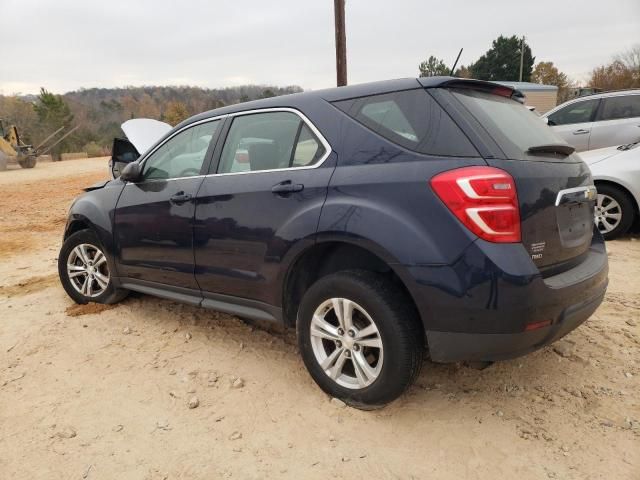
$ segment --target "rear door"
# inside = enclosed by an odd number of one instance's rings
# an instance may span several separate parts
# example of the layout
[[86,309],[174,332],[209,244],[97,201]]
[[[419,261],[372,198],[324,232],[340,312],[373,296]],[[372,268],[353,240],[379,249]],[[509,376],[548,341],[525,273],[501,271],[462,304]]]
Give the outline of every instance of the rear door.
[[593,124],[589,145],[589,150],[632,143],[637,142],[640,138],[640,94],[634,94],[630,95],[622,95],[604,98],[600,106],[596,120]]
[[589,249],[593,233],[593,211],[595,200],[595,190],[588,167],[575,154],[567,155],[562,152],[564,143],[532,113],[515,101],[501,96],[470,89],[452,89],[452,95],[461,102],[498,146],[501,152],[486,160],[489,165],[505,170],[514,178],[520,207],[522,242],[536,265],[543,271],[559,271],[564,264],[568,268],[580,260],[581,255]]
[[593,126],[593,121],[595,117],[600,100],[598,99],[586,99],[574,102],[548,116],[548,125],[553,129],[555,133],[567,143],[573,146],[578,151],[590,150],[589,141]]
[[294,244],[313,242],[321,209],[327,194],[327,186],[335,165],[335,159],[327,142],[309,121],[297,112],[289,109],[272,109],[262,112],[240,113],[229,119],[228,134],[220,150],[218,166],[205,180],[198,194],[195,221],[195,248],[196,278],[206,300],[220,294],[262,301],[274,305],[278,304],[279,265]]

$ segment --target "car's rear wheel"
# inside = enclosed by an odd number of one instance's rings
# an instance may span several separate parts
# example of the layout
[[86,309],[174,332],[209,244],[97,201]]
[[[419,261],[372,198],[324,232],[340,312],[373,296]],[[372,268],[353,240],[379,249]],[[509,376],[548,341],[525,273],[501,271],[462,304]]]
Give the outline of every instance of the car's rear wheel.
[[627,194],[619,188],[609,185],[597,185],[598,194],[594,213],[596,226],[603,235],[606,240],[611,240],[627,232],[634,222],[635,214],[633,203]]
[[424,334],[411,301],[397,286],[383,276],[368,271],[344,271],[323,277],[310,287],[303,297],[298,314],[298,343],[305,365],[316,382],[325,392],[355,407],[369,409],[384,405],[401,395],[417,376],[421,367],[424,350]]
[[116,303],[125,297],[129,293],[125,290],[115,288],[112,278],[106,253],[95,233],[89,230],[82,230],[71,235],[66,239],[61,249],[58,260],[58,270],[62,285],[67,293],[76,303],[85,304],[89,302],[104,303]]

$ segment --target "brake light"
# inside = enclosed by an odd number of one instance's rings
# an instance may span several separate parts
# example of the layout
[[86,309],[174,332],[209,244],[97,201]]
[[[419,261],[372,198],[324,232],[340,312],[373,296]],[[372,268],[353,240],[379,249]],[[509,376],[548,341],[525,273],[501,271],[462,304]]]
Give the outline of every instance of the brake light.
[[521,241],[520,216],[516,189],[514,180],[507,172],[493,167],[465,167],[444,172],[433,177],[430,182],[431,186],[440,199],[465,226],[480,238],[494,243],[515,243]]

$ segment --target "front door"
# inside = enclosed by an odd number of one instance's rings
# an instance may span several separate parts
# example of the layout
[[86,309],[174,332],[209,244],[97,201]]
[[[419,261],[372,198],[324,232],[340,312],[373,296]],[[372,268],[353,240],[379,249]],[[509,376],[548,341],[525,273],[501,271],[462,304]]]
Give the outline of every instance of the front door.
[[317,131],[296,113],[289,111],[270,112],[236,115],[233,119],[222,150],[216,174],[207,176],[198,194],[194,238],[195,246],[196,278],[206,299],[207,293],[229,295],[278,305],[277,288],[281,262],[293,244],[303,241],[313,242],[321,209],[327,194],[327,187],[335,162],[335,156],[330,156],[330,147]]
[[121,277],[193,289],[198,289],[194,276],[193,243],[193,223],[195,208],[195,198],[202,181],[216,138],[216,133],[221,121],[213,120],[183,129],[169,139],[143,160],[143,173],[140,181],[126,184],[117,204],[114,222],[118,273]]

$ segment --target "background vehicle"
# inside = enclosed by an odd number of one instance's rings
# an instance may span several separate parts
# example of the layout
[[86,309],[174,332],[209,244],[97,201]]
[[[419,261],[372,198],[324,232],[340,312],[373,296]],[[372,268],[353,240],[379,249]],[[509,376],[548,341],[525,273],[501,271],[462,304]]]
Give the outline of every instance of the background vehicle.
[[627,232],[640,219],[640,142],[584,152],[580,156],[590,167],[598,193],[598,198],[595,210],[595,219],[597,227],[607,240],[614,239]]
[[542,116],[557,134],[568,143],[576,148],[577,152],[597,149],[640,141],[640,90],[626,90],[603,93],[580,97],[562,104]]
[[601,303],[607,283],[607,258],[602,238],[592,223],[596,192],[588,169],[574,151],[512,97],[513,89],[495,84],[443,76],[382,82],[272,98],[222,108],[190,118],[176,127],[136,161],[128,164],[117,179],[94,186],[71,206],[58,266],[63,287],[76,302],[116,302],[132,289],[246,317],[280,322],[297,329],[299,348],[309,373],[323,390],[358,407],[380,406],[396,398],[412,383],[422,364],[425,340],[433,361],[497,360],[525,354],[561,337],[585,321]]
[[51,144],[44,145],[65,129],[65,127],[61,127],[46,138],[36,147],[24,143],[21,139],[16,126],[14,125],[5,126],[1,118],[0,120],[0,171],[6,170],[8,163],[17,163],[23,168],[32,168],[36,166],[38,155],[44,155],[65,138],[76,130],[80,126],[77,126],[68,131]]
[[6,170],[8,163],[13,162],[17,163],[23,168],[33,168],[36,164],[36,154],[32,146],[24,144],[21,140],[16,126],[13,125],[5,126],[3,120],[0,118],[0,171]]

